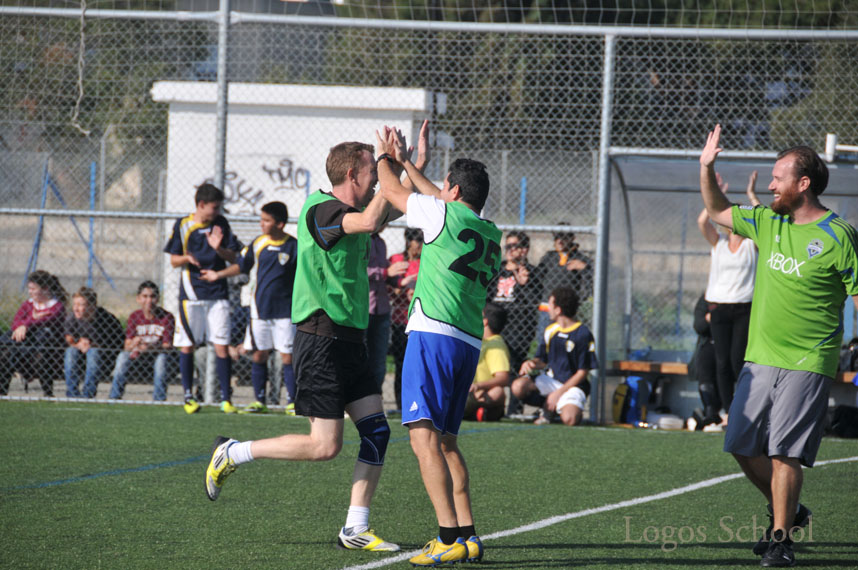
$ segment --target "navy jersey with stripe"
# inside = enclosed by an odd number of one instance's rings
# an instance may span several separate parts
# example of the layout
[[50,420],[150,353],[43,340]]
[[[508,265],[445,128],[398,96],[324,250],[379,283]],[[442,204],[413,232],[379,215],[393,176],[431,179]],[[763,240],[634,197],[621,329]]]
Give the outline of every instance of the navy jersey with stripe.
[[287,234],[283,240],[276,240],[268,235],[262,235],[254,239],[252,243],[242,249],[237,259],[241,271],[249,275],[252,291],[251,306],[251,317],[255,319],[268,319],[291,318],[292,295],[297,263],[297,239]]
[[[557,323],[553,323],[546,328],[538,346],[535,356],[548,364],[547,373],[556,380],[560,382],[565,382],[580,369],[591,370],[598,367],[598,361],[596,356],[594,338],[590,330],[583,323],[578,322],[567,328],[561,328]],[[586,378],[578,386],[587,396],[590,392],[590,383]]]
[[238,251],[241,249],[241,244],[232,232],[228,221],[222,216],[217,216],[212,223],[201,223],[195,222],[192,214],[176,221],[169,239],[164,249],[165,253],[177,255],[192,254],[201,267],[186,263],[181,269],[181,276],[179,288],[179,300],[215,300],[228,299],[228,288],[226,280],[222,279],[212,283],[206,282],[200,279],[200,269],[221,270],[226,267],[226,263],[208,243],[207,237],[213,226],[219,226],[223,233],[222,248]]

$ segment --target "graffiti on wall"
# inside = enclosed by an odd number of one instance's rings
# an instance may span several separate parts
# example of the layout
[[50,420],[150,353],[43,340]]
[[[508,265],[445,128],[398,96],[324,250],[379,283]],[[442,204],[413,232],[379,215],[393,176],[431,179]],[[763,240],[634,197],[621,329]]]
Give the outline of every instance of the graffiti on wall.
[[[223,208],[226,213],[237,215],[249,215],[258,214],[262,205],[270,201],[278,200],[287,204],[291,209],[303,202],[310,190],[311,172],[303,166],[296,166],[291,158],[286,157],[263,163],[246,169],[238,168],[227,170],[224,174],[224,198]],[[202,183],[213,183],[214,179],[210,177]]]

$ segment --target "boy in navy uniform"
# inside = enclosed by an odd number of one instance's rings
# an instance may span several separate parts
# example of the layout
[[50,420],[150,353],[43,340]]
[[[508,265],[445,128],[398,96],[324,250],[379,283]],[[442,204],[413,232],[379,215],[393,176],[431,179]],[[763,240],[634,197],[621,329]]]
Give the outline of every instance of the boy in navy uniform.
[[[548,423],[548,417],[558,414],[564,424],[571,427],[581,422],[586,399],[590,391],[588,376],[590,370],[598,367],[593,336],[589,329],[576,318],[579,302],[578,296],[571,287],[558,287],[551,292],[548,304],[548,312],[553,322],[545,330],[534,357],[524,362],[519,371],[520,377],[513,382],[511,389],[514,395],[524,402],[542,408],[543,413],[536,423]],[[531,378],[531,374],[541,370],[547,371]]]
[[189,414],[197,412],[201,408],[192,395],[193,355],[194,348],[208,341],[214,345],[216,356],[216,370],[220,382],[222,397],[221,410],[229,414],[238,410],[231,402],[231,360],[228,354],[230,309],[226,281],[207,282],[201,277],[204,269],[218,271],[226,268],[225,261],[234,262],[241,245],[230,229],[229,223],[220,213],[224,196],[222,190],[206,182],[198,188],[195,197],[196,210],[191,214],[177,220],[163,252],[170,255],[171,266],[181,268],[178,316],[173,344],[180,349],[180,369],[185,401],[184,409]]
[[249,274],[251,288],[250,321],[245,339],[245,349],[253,351],[251,379],[256,400],[241,412],[248,413],[264,413],[268,411],[265,402],[265,391],[268,374],[267,363],[270,350],[275,349],[280,353],[283,364],[283,382],[288,392],[287,412],[294,414],[295,378],[292,366],[292,347],[295,335],[295,326],[291,319],[292,294],[296,268],[297,252],[297,240],[283,231],[288,217],[286,204],[276,201],[265,204],[261,209],[260,224],[263,233],[242,249],[234,265],[219,271],[202,269],[202,279],[210,283],[240,273]]

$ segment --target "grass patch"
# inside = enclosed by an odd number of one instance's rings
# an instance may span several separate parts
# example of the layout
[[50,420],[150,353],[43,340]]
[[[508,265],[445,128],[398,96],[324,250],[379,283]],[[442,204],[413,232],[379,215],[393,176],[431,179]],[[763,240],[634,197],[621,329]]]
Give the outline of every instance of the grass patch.
[[[391,556],[335,549],[336,533],[345,520],[352,466],[358,450],[357,431],[347,422],[344,451],[333,461],[322,463],[257,462],[242,467],[231,477],[217,503],[206,500],[202,479],[212,440],[218,433],[245,440],[308,431],[307,420],[280,415],[252,416],[225,415],[210,409],[189,417],[176,407],[0,401],[5,453],[0,469],[0,518],[3,522],[4,546],[0,566],[14,568],[341,568],[385,559]],[[497,424],[464,423],[459,439],[472,473],[472,491],[478,532],[485,536],[555,516],[614,504],[738,472],[735,462],[721,451],[722,435],[587,427],[571,429],[555,425],[539,427],[505,422]],[[759,561],[750,551],[752,531],[739,527],[766,524],[764,501],[743,477],[673,497],[575,518],[537,530],[487,540],[486,566],[493,569],[722,567],[736,564],[756,566]],[[858,558],[853,517],[858,507],[858,462],[806,469],[803,502],[814,510],[813,537],[797,546],[797,560],[802,566],[853,567]],[[393,434],[382,479],[372,509],[371,522],[378,533],[412,551],[436,534],[436,523],[403,428],[392,419]],[[826,438],[818,460],[858,456],[858,441]]]

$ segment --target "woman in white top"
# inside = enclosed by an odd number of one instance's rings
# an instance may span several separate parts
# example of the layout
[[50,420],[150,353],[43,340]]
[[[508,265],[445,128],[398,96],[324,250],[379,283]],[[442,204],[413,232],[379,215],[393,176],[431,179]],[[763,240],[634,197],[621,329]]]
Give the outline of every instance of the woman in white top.
[[[724,410],[728,410],[732,401],[735,384],[743,364],[747,341],[757,259],[757,249],[753,241],[733,233],[729,228],[721,228],[725,233],[719,233],[710,221],[705,207],[698,217],[698,228],[712,247],[709,278],[705,298],[709,305],[711,335],[714,342],[718,394]],[[754,207],[760,204],[754,191],[757,174],[755,170],[750,177],[746,193]],[[718,183],[724,193],[727,189],[727,185],[718,175]]]

